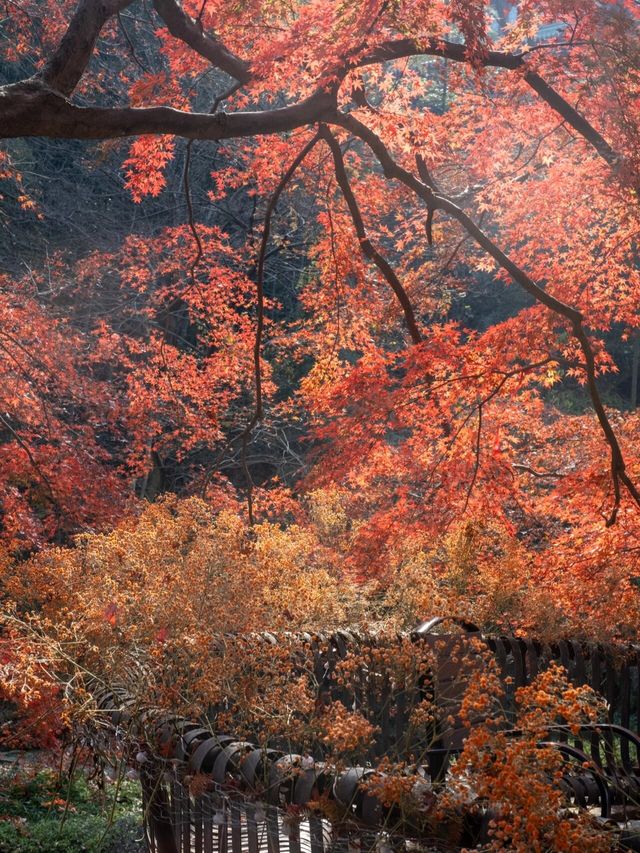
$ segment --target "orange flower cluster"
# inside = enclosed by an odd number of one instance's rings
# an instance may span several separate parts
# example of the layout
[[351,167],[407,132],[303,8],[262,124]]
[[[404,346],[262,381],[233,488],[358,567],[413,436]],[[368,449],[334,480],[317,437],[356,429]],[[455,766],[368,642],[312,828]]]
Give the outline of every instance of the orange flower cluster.
[[334,702],[327,707],[321,721],[322,740],[331,750],[334,755],[343,758],[371,745],[372,740],[377,728],[358,712],[348,711],[342,703]]
[[[516,696],[518,734],[510,733],[505,717],[494,716],[484,725],[474,725],[465,744],[464,750],[454,769],[453,786],[438,805],[441,810],[453,809],[461,795],[469,796],[469,792],[493,814],[490,831],[492,850],[511,850],[520,853],[544,853],[551,850],[561,853],[603,853],[612,849],[612,837],[585,812],[572,813],[567,810],[560,783],[564,772],[564,760],[559,752],[541,744],[551,726],[560,722],[575,728],[604,714],[604,704],[589,687],[575,688],[571,686],[562,667],[553,664],[529,686],[518,690]],[[471,684],[467,708],[485,711],[492,706],[478,697],[482,690],[498,688],[492,673],[480,688]]]
[[381,804],[389,809],[393,807],[399,809],[402,816],[409,819],[419,817],[424,818],[432,809],[436,801],[436,796],[429,781],[420,773],[403,763],[393,762],[387,758],[383,758],[372,773],[366,777],[361,786],[368,794],[378,799]]

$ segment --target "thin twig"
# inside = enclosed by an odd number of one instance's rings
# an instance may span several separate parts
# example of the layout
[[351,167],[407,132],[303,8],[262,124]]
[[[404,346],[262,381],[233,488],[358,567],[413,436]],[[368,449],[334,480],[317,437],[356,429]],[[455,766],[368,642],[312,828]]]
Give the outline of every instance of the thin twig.
[[520,463],[513,463],[512,467],[517,470],[527,473],[539,479],[554,478],[563,478],[566,476],[562,472],[556,471],[544,472],[546,471],[539,471],[526,464]]
[[248,422],[242,435],[242,449],[241,458],[247,484],[247,505],[250,527],[255,523],[253,507],[253,482],[247,463],[247,447],[253,429],[263,416],[263,396],[261,362],[261,352],[264,327],[264,278],[265,262],[271,229],[271,220],[280,196],[298,168],[320,139],[319,131],[300,151],[279,181],[270,199],[266,210],[260,247],[257,264],[256,283],[257,311],[257,321],[253,352],[254,370],[255,404],[253,415]]
[[212,114],[216,113],[221,103],[226,100],[234,94],[241,88],[243,84],[239,82],[232,84],[232,86],[224,91],[215,98],[209,112]]
[[183,181],[188,214],[188,224],[197,248],[196,254],[190,266],[190,276],[193,287],[196,287],[195,271],[201,260],[204,254],[201,240],[195,224],[193,206],[190,188],[190,171],[193,140],[189,140],[186,147]]
[[466,513],[472,493],[476,483],[479,471],[480,463],[481,446],[482,428],[483,402],[478,403],[478,421],[475,448],[475,459],[474,468],[471,481],[468,488],[462,513],[463,516]]
[[148,69],[144,65],[139,59],[136,53],[135,48],[126,29],[120,11],[117,15],[118,24],[123,34],[129,48],[131,56],[135,63],[144,73],[148,73]]
[[45,486],[53,503],[57,515],[60,516],[60,508],[51,483],[49,479],[34,456],[30,448],[26,442],[17,432],[5,418],[0,413],[0,421],[12,435],[27,456],[31,465]]

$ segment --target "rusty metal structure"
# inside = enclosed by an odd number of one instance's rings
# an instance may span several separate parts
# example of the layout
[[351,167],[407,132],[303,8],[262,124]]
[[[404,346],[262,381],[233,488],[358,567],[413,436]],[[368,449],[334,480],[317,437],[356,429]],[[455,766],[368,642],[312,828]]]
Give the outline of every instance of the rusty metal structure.
[[[145,827],[148,850],[157,853],[348,853],[367,850],[409,849],[411,843],[420,842],[422,850],[445,849],[420,836],[420,829],[364,790],[361,783],[374,771],[367,764],[337,769],[324,764],[322,754],[295,755],[295,745],[276,744],[269,749],[201,724],[156,711],[135,712],[125,691],[93,687],[93,694],[113,729],[134,728],[135,753],[129,757],[140,773],[145,809]],[[356,708],[379,727],[370,751],[371,760],[387,755],[412,761],[426,788],[436,788],[445,778],[450,759],[461,750],[466,732],[456,715],[466,679],[459,676],[459,646],[479,639],[495,656],[506,686],[507,715],[517,687],[527,684],[552,661],[562,662],[574,684],[588,684],[608,699],[609,719],[575,733],[558,726],[549,733],[548,745],[564,754],[568,768],[563,784],[568,797],[576,806],[597,809],[604,818],[640,799],[640,649],[635,647],[606,647],[569,640],[547,643],[522,638],[481,636],[472,625],[461,622],[462,634],[433,634],[444,620],[434,619],[396,641],[411,638],[435,663],[429,685],[440,713],[433,729],[406,741],[409,708],[425,693],[425,679],[416,679],[410,690],[394,691],[391,674],[362,671],[358,685],[347,688],[335,676],[336,665],[359,646],[394,641],[352,631],[339,631],[329,635],[300,635],[298,640],[312,650],[315,672],[325,699]],[[313,807],[319,799],[331,805],[337,819],[330,822]],[[281,641],[274,634],[262,634],[263,643],[275,645]],[[375,676],[378,691],[368,689]],[[388,688],[379,689],[384,678]]]

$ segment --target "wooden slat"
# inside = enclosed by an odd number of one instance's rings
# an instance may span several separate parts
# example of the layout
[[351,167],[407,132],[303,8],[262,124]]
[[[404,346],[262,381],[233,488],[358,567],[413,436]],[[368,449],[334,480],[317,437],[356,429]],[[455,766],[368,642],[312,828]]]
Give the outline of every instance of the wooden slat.
[[214,848],[213,843],[213,813],[211,797],[208,795],[203,798],[202,806],[203,818],[203,841],[204,853],[213,853]]
[[171,785],[171,811],[170,811],[175,841],[177,847],[181,851],[181,822],[182,818],[181,799],[181,787],[178,782],[174,780]]
[[181,850],[185,853],[191,853],[191,799],[187,789],[182,788],[181,795],[181,845]]
[[323,825],[322,820],[318,817],[312,814],[309,818],[310,841],[311,853],[324,853],[324,838]]
[[247,843],[248,853],[259,853],[260,849],[260,845],[256,817],[256,806],[252,804],[247,804],[245,807],[245,815],[247,835]]
[[298,820],[294,818],[288,825],[287,829],[288,845],[290,853],[302,853],[300,834],[300,826]]
[[243,853],[242,836],[242,816],[240,804],[232,800],[230,807],[231,837],[231,849],[232,853]]
[[267,845],[267,849],[268,853],[280,853],[280,842],[279,817],[277,809],[273,806],[269,804],[266,811]]
[[200,796],[195,798],[193,810],[193,823],[194,827],[193,838],[193,849],[194,853],[203,853],[203,814],[202,797]]
[[539,654],[535,644],[532,640],[525,640],[526,647],[527,683],[531,683],[532,680],[535,679],[538,674],[539,668]]

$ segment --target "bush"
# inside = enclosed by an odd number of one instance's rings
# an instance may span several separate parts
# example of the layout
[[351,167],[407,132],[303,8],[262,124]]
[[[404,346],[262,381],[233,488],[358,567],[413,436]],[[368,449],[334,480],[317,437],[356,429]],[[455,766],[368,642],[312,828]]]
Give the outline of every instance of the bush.
[[9,780],[0,796],[0,853],[48,853],[53,850],[68,853],[108,853],[112,851],[131,853],[144,849],[136,840],[142,837],[140,797],[138,785],[127,781],[121,785],[114,811],[115,822],[109,826],[112,803],[89,785],[84,777],[78,774],[67,787],[58,785],[56,775],[50,771],[43,771],[31,776],[21,771]]

